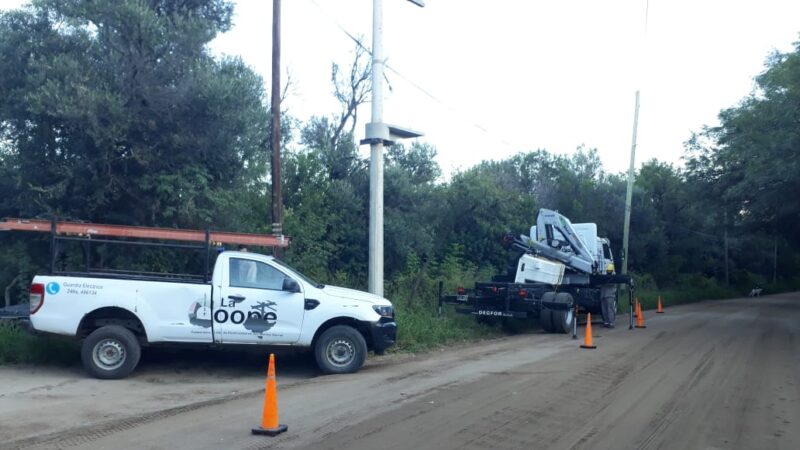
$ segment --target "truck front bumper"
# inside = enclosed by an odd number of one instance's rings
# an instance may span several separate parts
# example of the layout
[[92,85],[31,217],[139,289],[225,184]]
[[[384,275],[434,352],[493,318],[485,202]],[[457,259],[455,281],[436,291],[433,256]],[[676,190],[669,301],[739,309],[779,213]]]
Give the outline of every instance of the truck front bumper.
[[384,354],[385,349],[395,344],[397,331],[397,324],[393,319],[383,318],[380,321],[370,324],[370,332],[372,337],[373,351],[377,354]]

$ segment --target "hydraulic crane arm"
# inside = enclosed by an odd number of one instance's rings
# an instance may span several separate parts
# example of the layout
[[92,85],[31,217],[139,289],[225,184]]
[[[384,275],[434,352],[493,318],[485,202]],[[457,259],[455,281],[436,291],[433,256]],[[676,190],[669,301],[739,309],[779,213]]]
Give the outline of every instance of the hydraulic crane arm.
[[[540,255],[563,264],[569,269],[575,272],[590,275],[597,272],[598,265],[591,253],[574,229],[569,219],[554,211],[546,209],[540,209],[537,219],[536,236],[527,237],[523,236],[517,237],[510,234],[504,236],[503,241],[506,246],[512,246],[523,251]],[[563,238],[565,242],[561,242],[559,238]]]
[[569,248],[574,255],[572,257],[572,263],[568,265],[573,269],[581,272],[590,274],[596,271],[596,261],[592,254],[581,239],[567,218],[555,211],[541,208],[537,217],[537,235],[534,239],[540,243],[542,243],[563,253],[560,249],[563,245],[555,238],[556,230],[564,238]]
[[503,240],[504,245],[508,247],[513,247],[528,253],[538,254],[552,260],[560,262],[570,269],[581,273],[592,274],[592,270],[593,264],[582,259],[573,254],[567,253],[533,240],[525,236],[515,236],[511,233],[504,235]]

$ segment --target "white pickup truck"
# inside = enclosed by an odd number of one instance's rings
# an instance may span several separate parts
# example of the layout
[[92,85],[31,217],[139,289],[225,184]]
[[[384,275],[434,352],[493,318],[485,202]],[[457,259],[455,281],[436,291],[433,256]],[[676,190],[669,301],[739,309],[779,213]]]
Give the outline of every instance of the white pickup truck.
[[397,328],[392,304],[383,297],[355,290],[319,284],[274,257],[247,252],[224,251],[218,255],[210,282],[179,280],[150,280],[108,275],[35,276],[30,289],[30,321],[35,331],[83,338],[81,357],[86,370],[96,377],[107,379],[123,378],[133,371],[139,360],[142,346],[164,343],[215,345],[259,345],[304,347],[313,349],[320,370],[324,373],[348,373],[357,371],[363,364],[369,350],[381,353],[395,342]]

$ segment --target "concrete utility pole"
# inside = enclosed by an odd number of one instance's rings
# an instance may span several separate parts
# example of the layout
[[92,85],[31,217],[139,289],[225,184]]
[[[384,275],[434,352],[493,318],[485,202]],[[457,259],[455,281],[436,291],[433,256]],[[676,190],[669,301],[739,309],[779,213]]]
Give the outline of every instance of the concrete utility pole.
[[640,93],[637,89],[635,96],[635,110],[632,141],[630,163],[629,167],[627,184],[625,210],[623,237],[623,249],[622,274],[627,274],[629,255],[629,242],[630,220],[632,205],[632,194],[634,175],[635,154],[637,143],[637,133],[639,110],[639,103]]
[[[283,237],[282,222],[282,196],[281,173],[281,155],[280,151],[281,137],[280,105],[280,16],[281,0],[273,0],[272,54],[271,121],[271,168],[272,190],[272,233],[276,236]],[[281,247],[274,247],[275,256],[281,256]]]
[[[383,252],[384,248],[383,237],[383,160],[384,140],[378,137],[370,142],[370,215],[369,238],[369,260],[368,267],[369,273],[368,288],[371,293],[383,296]],[[384,73],[384,66],[382,42],[382,0],[373,0],[373,32],[372,55],[372,92],[371,121],[376,128],[385,127],[383,123],[382,84]],[[388,130],[384,133],[388,136]]]
[[[415,137],[421,136],[421,133],[388,125],[383,122],[383,83],[384,73],[383,40],[382,0],[373,0],[372,82],[371,122],[366,125],[366,137],[361,143],[370,143],[370,204],[368,284],[369,291],[374,294],[383,296],[384,281],[384,226],[383,215],[384,209],[383,184],[383,155],[384,145],[391,145],[395,139]],[[420,7],[424,6],[424,0],[408,0]]]

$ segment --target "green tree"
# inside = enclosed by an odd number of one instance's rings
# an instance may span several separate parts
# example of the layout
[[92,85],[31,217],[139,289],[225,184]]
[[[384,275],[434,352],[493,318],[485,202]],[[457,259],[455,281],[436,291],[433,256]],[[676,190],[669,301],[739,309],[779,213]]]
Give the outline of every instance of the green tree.
[[3,215],[33,216],[46,214],[130,224],[180,226],[219,226],[229,224],[218,206],[255,179],[254,174],[265,173],[266,110],[263,104],[263,81],[238,59],[215,60],[208,54],[206,43],[230,27],[232,4],[221,0],[87,2],[78,0],[39,0],[22,10],[11,11],[0,15],[0,113],[0,134],[5,142],[1,165],[10,172],[18,197],[3,202]]
[[441,173],[439,166],[435,161],[436,149],[428,144],[414,143],[408,148],[399,143],[388,148],[385,169],[384,203],[385,211],[385,269],[388,277],[406,268],[410,262],[417,260],[423,268],[433,260],[443,244],[438,234],[443,215],[440,208],[443,202],[442,189],[435,184]]
[[[57,217],[109,223],[227,229],[255,229],[265,213],[256,221],[254,211],[267,211],[267,207],[253,207],[264,198],[268,112],[263,103],[263,81],[238,58],[212,59],[206,46],[217,34],[231,28],[232,3],[222,0],[123,0],[112,2],[90,2],[79,0],[34,0],[28,7],[0,13],[0,137],[0,185],[5,195],[0,198],[0,217]],[[0,284],[4,287],[17,278],[20,287],[47,262],[47,241],[5,234],[0,252]]]
[[738,105],[722,111],[719,116],[720,126],[706,129],[691,144],[689,166],[695,176],[720,183],[722,200],[731,207],[731,214],[749,226],[783,235],[796,244],[800,243],[800,204],[795,200],[800,187],[800,164],[797,157],[797,150],[800,146],[800,42],[792,53],[773,53],[767,62],[765,71],[756,78],[757,89]]

